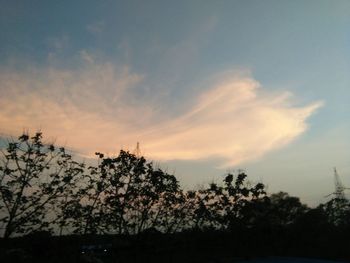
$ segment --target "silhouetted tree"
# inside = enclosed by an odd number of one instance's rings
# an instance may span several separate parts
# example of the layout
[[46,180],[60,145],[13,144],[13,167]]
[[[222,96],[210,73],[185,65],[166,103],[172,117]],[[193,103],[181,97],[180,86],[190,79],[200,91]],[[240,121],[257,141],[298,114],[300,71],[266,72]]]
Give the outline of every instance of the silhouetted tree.
[[60,217],[55,212],[58,203],[62,201],[69,192],[76,184],[76,177],[83,172],[83,165],[72,160],[71,156],[66,152],[64,148],[57,148],[52,144],[45,144],[42,140],[42,133],[38,132],[32,137],[26,134],[21,135],[18,139],[9,141],[6,149],[1,151],[0,178],[0,222],[4,228],[3,238],[8,238],[14,234],[26,234],[37,230],[50,229],[52,223],[57,223]]
[[253,208],[252,204],[262,200],[266,195],[263,184],[259,183],[252,185],[246,181],[247,176],[244,172],[240,172],[236,175],[230,173],[227,174],[224,180],[224,184],[220,186],[214,183],[210,183],[209,188],[192,192],[187,201],[191,203],[192,209],[192,227],[202,229],[225,229],[234,227],[238,224],[245,225],[248,223],[247,215]]
[[146,161],[144,157],[140,157],[122,150],[116,158],[105,157],[100,153],[96,153],[99,158],[99,163],[96,167],[91,165],[89,168],[90,172],[85,187],[80,187],[80,198],[71,201],[66,210],[66,215],[71,215],[73,227],[76,232],[85,233],[106,233],[129,234],[136,234],[150,228],[165,228],[166,216],[169,216],[169,210],[175,201],[179,192],[179,184],[175,177],[159,169],[155,169],[152,163]]
[[247,211],[252,208],[251,204],[256,202],[266,197],[265,187],[262,183],[258,183],[254,185],[246,181],[247,175],[243,172],[239,172],[236,176],[229,174],[225,177],[224,181],[224,185],[221,197],[223,201],[224,212],[223,217],[223,221],[227,227],[232,228],[241,225],[247,225],[249,222],[247,216]]
[[306,213],[310,209],[306,205],[301,203],[300,199],[298,197],[294,197],[285,192],[280,192],[272,194],[269,198],[270,198],[270,207],[268,213],[269,219],[273,225],[289,225],[293,223],[301,216]]
[[320,208],[324,211],[327,216],[329,222],[334,225],[337,226],[350,226],[350,202],[345,197],[341,198],[336,196],[329,201],[324,204],[320,205]]

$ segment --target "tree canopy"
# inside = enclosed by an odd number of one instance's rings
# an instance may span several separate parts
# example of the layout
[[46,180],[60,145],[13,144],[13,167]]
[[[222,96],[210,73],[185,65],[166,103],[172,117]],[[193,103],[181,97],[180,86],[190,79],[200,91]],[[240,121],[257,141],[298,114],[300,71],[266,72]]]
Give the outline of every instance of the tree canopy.
[[[3,238],[32,233],[39,231],[48,231],[57,235],[77,233],[82,234],[104,234],[135,235],[149,230],[167,233],[174,233],[192,229],[207,230],[233,231],[238,228],[279,227],[293,225],[309,216],[314,215],[308,207],[300,202],[299,198],[290,196],[283,192],[267,195],[264,184],[248,182],[246,172],[227,173],[221,184],[212,183],[200,190],[183,190],[175,176],[168,173],[142,157],[123,150],[116,156],[106,156],[102,153],[97,152],[97,164],[88,166],[84,163],[76,161],[65,149],[43,141],[42,133],[38,132],[32,137],[25,133],[16,140],[8,140],[6,148],[1,150],[0,167],[0,221]],[[329,224],[340,225],[349,225],[349,203],[346,199],[342,200],[333,199],[317,208],[324,216]]]

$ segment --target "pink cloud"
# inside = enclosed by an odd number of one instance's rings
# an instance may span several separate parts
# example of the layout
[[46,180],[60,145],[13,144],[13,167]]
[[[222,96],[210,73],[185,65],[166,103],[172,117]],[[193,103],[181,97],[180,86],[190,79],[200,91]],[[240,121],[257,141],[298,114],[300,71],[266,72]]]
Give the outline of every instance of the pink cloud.
[[174,159],[191,160],[215,157],[223,160],[223,166],[236,165],[242,162],[262,157],[267,153],[289,144],[307,129],[306,119],[323,104],[319,102],[301,107],[292,106],[290,93],[270,94],[266,91],[262,94],[260,84],[249,76],[241,76],[225,77],[194,99],[185,113],[172,119],[166,119],[167,113],[158,113],[156,104],[145,101],[135,102],[133,87],[142,82],[143,76],[130,72],[127,67],[118,68],[110,64],[97,64],[91,60],[83,69],[72,71],[61,70],[53,68],[32,70],[31,72],[0,72],[0,89],[3,94],[0,98],[0,133],[17,134],[24,129],[34,130],[41,129],[48,137],[55,138],[59,142],[75,149],[83,155],[91,156],[96,150],[115,154],[122,147],[132,150],[138,140],[147,157],[159,160],[170,160]]

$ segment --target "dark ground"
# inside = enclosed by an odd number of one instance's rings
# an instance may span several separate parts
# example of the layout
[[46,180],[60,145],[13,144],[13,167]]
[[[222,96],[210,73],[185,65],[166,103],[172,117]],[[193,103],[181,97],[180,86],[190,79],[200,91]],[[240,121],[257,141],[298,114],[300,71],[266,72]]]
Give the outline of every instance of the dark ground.
[[199,232],[193,231],[168,235],[157,233],[146,234],[130,237],[105,235],[75,236],[52,237],[43,233],[35,235],[6,240],[1,240],[1,262],[62,262],[66,263],[75,262],[159,262],[203,263],[208,262],[220,263],[235,262],[266,263],[290,263],[294,262],[307,263],[323,263],[321,260],[344,261],[350,262],[350,250],[349,233],[345,232],[341,233],[332,232],[326,233],[305,233],[282,230],[278,231],[268,231],[246,230],[244,231],[222,232]]

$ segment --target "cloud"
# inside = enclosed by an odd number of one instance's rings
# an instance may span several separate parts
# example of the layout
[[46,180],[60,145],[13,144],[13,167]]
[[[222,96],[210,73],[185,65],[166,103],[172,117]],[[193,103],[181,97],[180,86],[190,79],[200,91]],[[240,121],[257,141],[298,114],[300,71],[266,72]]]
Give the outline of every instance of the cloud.
[[89,58],[89,63],[83,68],[76,70],[64,70],[55,68],[35,69],[23,72],[0,71],[0,90],[3,95],[0,98],[0,132],[8,134],[17,134],[23,129],[35,130],[40,129],[47,135],[87,156],[92,156],[96,150],[112,154],[118,152],[120,148],[133,149],[139,140],[142,150],[148,158],[160,160],[194,160],[210,158],[220,158],[223,166],[235,165],[261,157],[271,151],[282,147],[290,143],[307,129],[306,119],[321,106],[320,101],[303,107],[293,106],[290,94],[285,92],[277,95],[263,90],[258,82],[251,77],[235,75],[223,78],[185,105],[192,105],[174,117],[165,110],[166,99],[142,99],[142,93],[140,89],[144,76],[130,72],[129,67],[118,67],[109,63],[97,64],[83,51],[82,56]]
[[[156,155],[158,159],[199,159],[213,157],[225,159],[223,166],[236,165],[242,162],[258,158],[271,151],[282,147],[288,144],[305,131],[307,127],[306,120],[322,103],[318,102],[304,107],[290,107],[290,93],[283,93],[279,95],[263,95],[259,93],[259,83],[250,78],[231,78],[218,84],[200,96],[190,111],[183,116],[154,128],[152,132],[145,137],[152,138],[148,146],[150,154]],[[163,135],[161,141],[156,138],[161,134]]]

